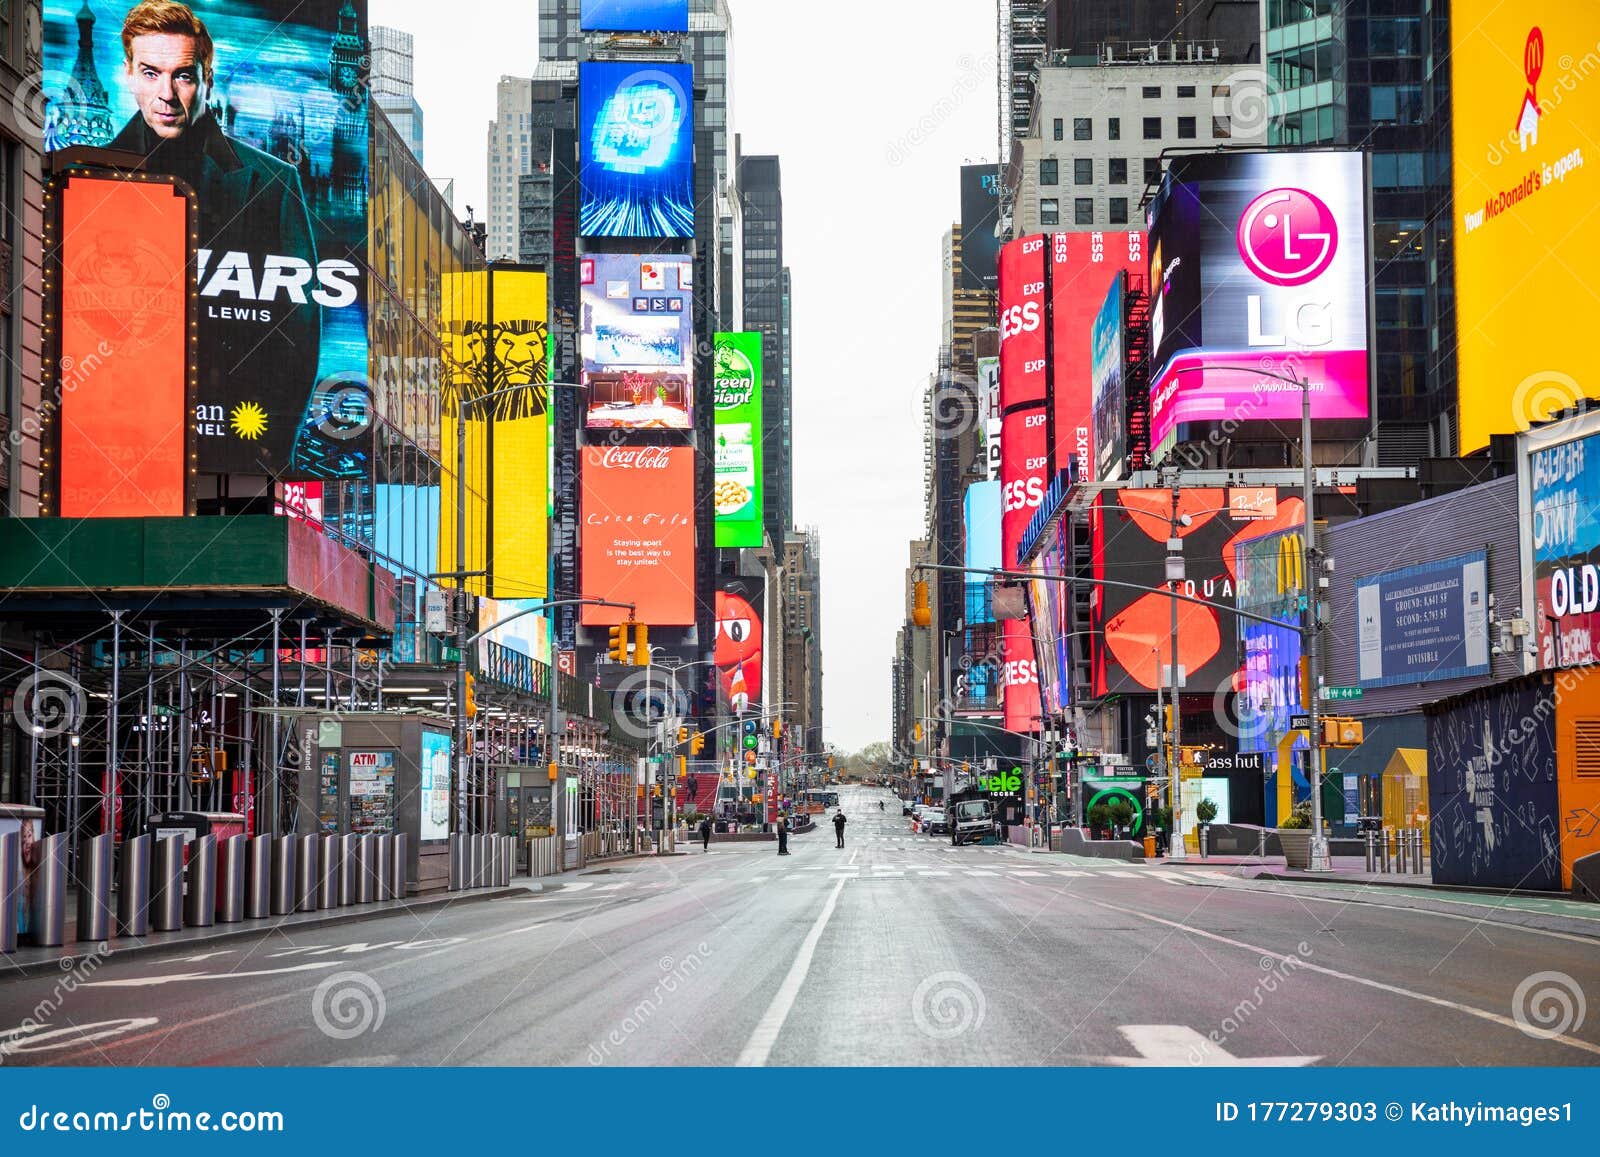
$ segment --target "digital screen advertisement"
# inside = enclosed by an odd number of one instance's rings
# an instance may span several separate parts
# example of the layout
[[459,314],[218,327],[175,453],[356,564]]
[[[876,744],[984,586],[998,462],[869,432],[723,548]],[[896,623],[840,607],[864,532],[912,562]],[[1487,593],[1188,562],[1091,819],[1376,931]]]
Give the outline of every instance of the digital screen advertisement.
[[1220,429],[1227,435],[1265,423],[1299,422],[1302,413],[1303,381],[1309,384],[1312,416],[1328,437],[1364,436],[1371,414],[1367,310],[1368,254],[1364,159],[1359,152],[1222,153],[1175,158],[1150,214],[1151,340],[1154,352],[1150,397],[1150,443],[1157,458],[1177,443]]
[[1537,613],[1533,615],[1540,668],[1600,662],[1600,527],[1600,435],[1591,435],[1532,451],[1528,458],[1527,482],[1530,510],[1533,582]]
[[449,838],[452,787],[451,762],[451,738],[449,734],[423,729],[421,735],[419,798],[420,823],[419,840],[424,841],[441,841]]
[[194,190],[198,211],[198,386],[192,427],[200,471],[314,480],[370,474],[371,428],[365,276],[368,184],[367,8],[364,0],[118,4],[47,0],[43,7],[42,135],[46,152],[77,145],[104,147],[141,155],[146,171],[181,178]]
[[716,633],[713,659],[724,700],[737,716],[761,705],[763,682],[765,581],[761,577],[723,578],[715,597]]
[[1069,461],[1076,459],[1082,479],[1092,477],[1092,344],[1094,323],[1112,282],[1121,273],[1143,273],[1146,262],[1144,233],[1137,231],[1110,233],[1059,233],[1051,235],[1051,283],[1048,291],[1051,305],[1052,346],[1050,353],[1049,385],[1054,423],[1054,461],[1057,470],[1065,470]]
[[687,430],[692,424],[695,345],[693,327],[693,266],[686,256],[587,255],[580,261],[581,311],[580,337],[583,381],[588,397],[587,425],[588,429]]
[[763,336],[760,332],[715,333],[715,480],[713,500],[716,520],[716,546],[720,548],[759,548],[763,542]]
[[484,344],[488,359],[482,379],[488,392],[510,391],[473,410],[472,417],[483,416],[490,451],[489,508],[491,516],[489,546],[489,595],[515,599],[543,598],[548,582],[548,470],[549,466],[547,280],[543,271],[495,266],[490,278],[492,327]]
[[[1029,580],[1025,585],[1029,609],[1029,620],[1034,640],[1040,698],[1044,714],[1057,715],[1071,705],[1071,594],[1068,584],[1044,580]],[[1031,572],[1044,575],[1059,575],[1071,573],[1072,565],[1060,531],[1063,523],[1059,522],[1049,536],[1049,541],[1027,565]]]
[[56,510],[65,518],[181,516],[186,513],[188,488],[189,370],[187,266],[188,202],[171,184],[70,176],[61,192],[59,397],[59,470]]
[[580,26],[583,31],[631,31],[686,32],[688,27],[689,0],[582,0],[580,10]]
[[1460,454],[1481,450],[1494,434],[1516,433],[1583,398],[1600,397],[1600,384],[1592,373],[1593,335],[1583,326],[1553,323],[1552,309],[1593,299],[1593,270],[1574,254],[1593,254],[1600,245],[1600,220],[1590,211],[1597,200],[1596,178],[1587,175],[1600,129],[1600,95],[1591,83],[1600,36],[1600,7],[1590,3],[1504,4],[1489,0],[1455,0],[1450,12],[1452,72],[1472,82],[1451,84]]
[[[1001,537],[1002,569],[1016,569],[1018,546],[1043,501],[1048,484],[1047,412],[1041,407],[1012,411],[1003,418],[1001,487],[1002,493]],[[1034,647],[1028,620],[1008,620],[1001,624],[1004,667],[1002,677],[1006,729],[1028,733],[1039,729],[1040,701]]]
[[976,366],[978,385],[978,398],[981,415],[987,477],[990,481],[997,481],[1000,475],[1001,447],[1000,361],[997,357],[976,358]]
[[1123,476],[1128,450],[1127,408],[1124,381],[1125,346],[1124,341],[1126,274],[1119,274],[1113,281],[1094,320],[1091,333],[1091,360],[1094,463],[1091,476],[1097,480],[1114,481]]
[[[583,597],[637,604],[634,619],[651,626],[691,626],[695,623],[694,574],[696,547],[693,497],[695,452],[689,447],[635,447],[587,447],[582,451],[581,560]],[[616,607],[584,606],[581,617],[583,626],[604,626],[629,621],[628,610]]]
[[962,249],[959,288],[966,290],[994,290],[998,284],[999,239],[996,231],[999,211],[1000,175],[996,165],[963,165],[960,178]]
[[1049,239],[1046,235],[1034,235],[1011,241],[1001,248],[999,261],[1000,398],[1002,412],[1022,403],[1043,401],[1046,396],[1047,343],[1046,338],[1046,267]]
[[692,67],[673,63],[586,62],[580,65],[580,184],[580,235],[592,238],[691,238],[694,230]]
[[[1288,490],[1279,491],[1273,518],[1239,517],[1231,509],[1225,489],[1185,488],[1178,495],[1176,536],[1182,543],[1187,576],[1178,593],[1230,607],[1235,606],[1240,544],[1303,524],[1303,501]],[[1115,586],[1097,590],[1092,604],[1095,632],[1092,665],[1094,694],[1147,692],[1168,683],[1168,670],[1173,663],[1172,600],[1164,590],[1139,591]],[[1164,586],[1166,543],[1174,535],[1172,494],[1169,489],[1121,490],[1101,497],[1094,528],[1095,578],[1155,587]],[[1237,690],[1238,650],[1235,618],[1218,609],[1180,600],[1177,604],[1177,663],[1187,691],[1208,694]]]
[[1390,686],[1488,674],[1490,669],[1487,553],[1482,550],[1358,580],[1356,588],[1359,632],[1359,676],[1362,687]]

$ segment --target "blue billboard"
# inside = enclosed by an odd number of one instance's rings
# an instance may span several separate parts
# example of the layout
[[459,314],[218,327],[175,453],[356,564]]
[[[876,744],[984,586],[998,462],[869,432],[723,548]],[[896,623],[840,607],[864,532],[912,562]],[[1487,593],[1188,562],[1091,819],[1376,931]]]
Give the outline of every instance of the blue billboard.
[[597,62],[580,65],[581,147],[580,178],[581,188],[580,233],[585,237],[638,238],[692,238],[694,230],[692,69],[689,65]]
[[1487,551],[1478,551],[1362,579],[1357,582],[1357,607],[1359,634],[1359,680],[1362,687],[1382,687],[1489,674]]
[[580,12],[580,25],[582,31],[627,31],[688,32],[688,0],[582,0]]

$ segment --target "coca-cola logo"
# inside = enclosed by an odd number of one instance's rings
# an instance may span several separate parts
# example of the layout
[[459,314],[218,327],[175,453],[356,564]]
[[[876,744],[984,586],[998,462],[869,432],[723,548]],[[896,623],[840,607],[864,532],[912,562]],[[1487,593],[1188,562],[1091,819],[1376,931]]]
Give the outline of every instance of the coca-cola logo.
[[602,467],[610,469],[667,469],[671,462],[670,447],[617,447],[613,446],[606,448],[600,453],[597,464]]

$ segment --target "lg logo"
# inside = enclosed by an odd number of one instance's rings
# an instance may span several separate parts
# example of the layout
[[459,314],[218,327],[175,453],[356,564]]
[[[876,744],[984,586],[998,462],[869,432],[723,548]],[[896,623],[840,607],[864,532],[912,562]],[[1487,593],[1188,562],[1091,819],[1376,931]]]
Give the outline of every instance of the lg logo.
[[1261,194],[1247,206],[1237,226],[1236,241],[1241,258],[1257,277],[1279,287],[1295,287],[1314,280],[1329,268],[1337,250],[1338,232],[1335,216],[1326,204],[1314,195],[1298,188],[1279,188]]

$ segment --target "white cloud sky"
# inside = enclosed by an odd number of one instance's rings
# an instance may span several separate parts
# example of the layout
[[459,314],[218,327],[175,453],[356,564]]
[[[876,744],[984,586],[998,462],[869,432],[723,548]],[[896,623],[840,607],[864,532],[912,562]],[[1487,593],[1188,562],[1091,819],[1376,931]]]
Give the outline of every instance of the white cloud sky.
[[[826,739],[849,750],[889,736],[890,662],[902,614],[906,543],[923,529],[920,397],[935,363],[941,332],[941,238],[959,214],[958,165],[994,158],[996,147],[995,7],[989,2],[929,5],[925,0],[814,0],[802,5],[759,0],[731,0],[734,21],[733,118],[747,153],[777,153],[783,164],[786,259],[793,273],[795,520],[819,528],[822,539]],[[537,59],[537,4],[529,0],[455,0],[442,22],[439,5],[421,0],[371,0],[371,20],[412,32],[416,39],[415,88],[425,114],[427,170],[434,176],[455,178],[457,212],[486,209],[485,140],[500,75],[528,75]]]

